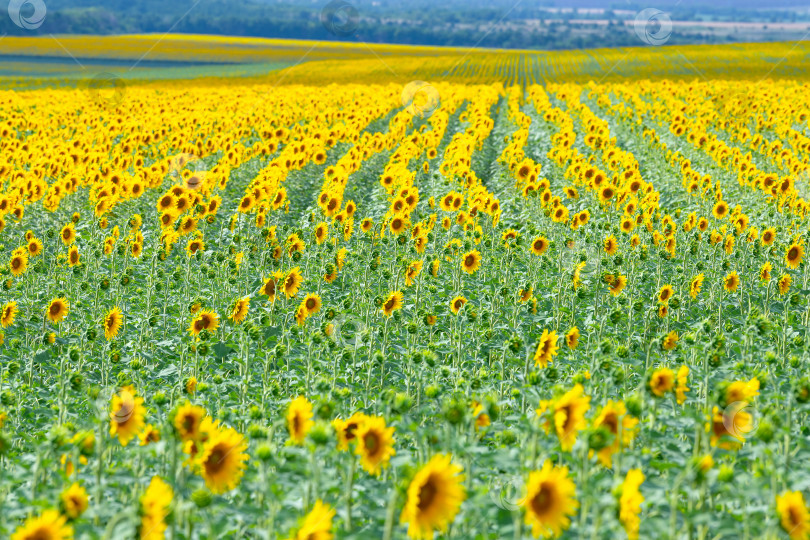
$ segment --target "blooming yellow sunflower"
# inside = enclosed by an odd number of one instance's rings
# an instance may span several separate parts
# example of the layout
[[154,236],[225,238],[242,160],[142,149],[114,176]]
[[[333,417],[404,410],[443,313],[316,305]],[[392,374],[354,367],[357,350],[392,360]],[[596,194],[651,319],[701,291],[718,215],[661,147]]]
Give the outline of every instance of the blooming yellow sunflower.
[[312,427],[314,423],[312,420],[313,416],[313,408],[311,403],[303,396],[298,396],[289,404],[286,415],[287,425],[291,444],[302,445],[309,431]]
[[565,337],[566,345],[569,349],[577,349],[578,341],[580,337],[580,332],[578,327],[574,326],[567,332]]
[[637,540],[639,536],[641,505],[645,499],[641,494],[639,489],[645,478],[640,469],[631,469],[627,474],[620,488],[619,505],[619,518],[628,536],[628,540]]
[[519,502],[525,511],[525,524],[531,528],[533,537],[558,537],[569,527],[571,522],[570,518],[576,514],[579,504],[576,498],[576,486],[569,476],[568,467],[554,466],[549,459],[545,461],[541,470],[531,472],[528,479],[526,497]]
[[46,315],[48,320],[55,323],[62,321],[67,315],[69,311],[69,306],[66,298],[62,297],[52,300],[48,306]]
[[609,400],[599,412],[593,422],[593,428],[598,429],[606,429],[613,437],[611,442],[597,452],[598,460],[606,467],[611,467],[613,454],[630,444],[635,436],[639,420],[628,414],[624,402]]
[[207,487],[214,493],[223,493],[234,489],[239,483],[244,472],[248,456],[245,452],[249,445],[242,435],[232,428],[219,428],[212,433],[205,442],[195,463]]
[[286,274],[282,283],[282,288],[287,298],[292,298],[296,296],[300,286],[303,282],[303,279],[301,275],[300,267],[295,267]]
[[462,255],[461,262],[461,267],[464,272],[468,274],[473,274],[479,269],[481,262],[481,254],[478,250],[474,250],[469,252]]
[[118,392],[113,395],[111,402],[111,410],[109,415],[110,421],[110,436],[117,436],[121,445],[125,446],[140,432],[144,425],[144,419],[146,411],[143,398],[138,396],[132,386],[124,386]]
[[612,256],[618,251],[618,243],[616,239],[613,235],[611,235],[604,239],[603,246],[604,251],[609,255]]
[[214,333],[218,329],[219,325],[219,318],[217,314],[210,310],[201,310],[192,321],[188,331],[194,336],[198,336],[203,330]]
[[174,494],[172,488],[158,476],[153,476],[149,485],[143,494],[140,498],[141,513],[141,523],[139,529],[139,536],[141,540],[161,540],[165,538],[166,525],[165,520],[169,513]]
[[123,323],[123,315],[120,309],[116,306],[111,309],[106,315],[103,322],[105,339],[110,340],[116,337]]
[[777,513],[780,519],[780,524],[789,537],[794,540],[806,540],[810,535],[810,515],[803,494],[799,491],[784,492],[776,497],[776,507]]
[[73,538],[73,528],[67,524],[67,517],[60,515],[58,511],[54,510],[46,510],[40,516],[28,518],[23,525],[17,528],[11,536],[11,540],[68,540]]
[[183,441],[193,440],[199,438],[200,432],[200,428],[202,421],[207,415],[206,411],[201,407],[192,404],[187,401],[179,406],[174,416],[173,423],[176,432]]
[[26,272],[28,268],[28,264],[29,260],[26,253],[18,252],[13,253],[8,265],[11,272],[14,276],[19,276]]
[[386,427],[385,418],[374,416],[364,418],[356,430],[356,439],[357,443],[355,453],[361,457],[361,466],[370,474],[378,476],[382,468],[387,467],[391,456],[395,455],[393,432],[394,434],[395,427]]
[[75,225],[71,222],[63,227],[60,233],[60,237],[62,241],[65,245],[71,245],[75,240],[76,236],[75,229]]
[[75,481],[71,486],[63,491],[60,495],[60,504],[63,512],[69,519],[74,520],[86,511],[88,506],[88,497],[85,489]]
[[649,381],[649,387],[651,391],[655,396],[660,397],[664,396],[668,392],[672,391],[675,385],[675,374],[671,368],[657,368],[651,375]]
[[454,464],[450,455],[436,455],[414,475],[407,490],[407,499],[400,518],[401,522],[408,525],[407,533],[410,538],[420,540],[429,540],[433,538],[436,531],[444,533],[455,518],[466,495],[463,483],[462,467]]
[[16,301],[10,301],[3,305],[2,310],[0,314],[0,324],[3,328],[7,328],[14,324],[15,318],[18,310]]
[[801,263],[803,259],[804,252],[804,248],[801,244],[793,243],[787,250],[785,256],[785,263],[789,268],[794,269],[798,267]]
[[236,324],[243,322],[246,318],[248,314],[250,305],[250,298],[246,296],[236,300],[233,305],[230,317],[232,321]]
[[385,315],[390,317],[393,313],[393,312],[402,308],[403,294],[401,291],[395,291],[390,293],[386,300],[383,302],[381,310]]
[[657,295],[659,303],[666,303],[672,298],[674,294],[674,290],[672,286],[668,284],[662,286]]
[[696,276],[691,280],[689,290],[690,297],[694,299],[696,298],[700,291],[705,277],[703,273]]
[[547,416],[543,426],[548,434],[553,428],[557,435],[563,451],[570,451],[574,446],[578,432],[586,428],[585,414],[590,408],[590,396],[584,395],[584,389],[581,384],[576,384],[573,388],[561,396],[553,400],[542,400],[536,412],[540,417]]
[[305,517],[300,527],[294,533],[290,535],[288,540],[332,540],[333,536],[332,532],[333,522],[336,512],[332,507],[318,499],[312,509]]
[[780,295],[785,295],[789,290],[792,283],[792,278],[789,274],[785,274],[778,280],[778,288]]
[[537,256],[542,256],[547,250],[549,246],[549,241],[543,236],[538,236],[533,240],[531,244],[530,249],[533,254]]
[[459,295],[452,299],[450,303],[450,308],[453,313],[457,315],[463,307],[467,302],[467,299],[464,297]]
[[545,328],[540,338],[534,356],[535,365],[545,369],[549,363],[553,362],[553,358],[557,353],[559,348],[557,345],[557,341],[558,337],[555,331],[550,332]]
[[349,444],[357,441],[357,431],[367,417],[363,412],[356,412],[346,420],[336,418],[332,423],[336,433],[338,441],[338,449],[346,452],[349,448]]
[[740,281],[739,276],[736,271],[732,271],[724,277],[723,284],[723,288],[728,292],[735,292],[739,285]]

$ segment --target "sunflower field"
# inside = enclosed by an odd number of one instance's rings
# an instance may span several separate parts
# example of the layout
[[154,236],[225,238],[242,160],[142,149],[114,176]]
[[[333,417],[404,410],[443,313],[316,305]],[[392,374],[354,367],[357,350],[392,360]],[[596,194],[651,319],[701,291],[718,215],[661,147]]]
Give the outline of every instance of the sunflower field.
[[810,375],[810,267],[805,255],[810,231],[810,95],[807,83],[791,79],[636,80],[515,86],[453,82],[402,84],[279,85],[230,82],[135,84],[109,92],[55,87],[0,93],[0,539],[246,538],[267,539],[810,538]]

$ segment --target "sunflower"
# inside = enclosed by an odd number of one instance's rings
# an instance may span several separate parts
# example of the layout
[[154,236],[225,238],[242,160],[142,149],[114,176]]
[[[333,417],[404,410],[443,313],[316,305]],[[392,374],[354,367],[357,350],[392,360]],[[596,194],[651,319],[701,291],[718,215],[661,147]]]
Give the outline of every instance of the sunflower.
[[467,302],[467,299],[464,297],[459,295],[452,299],[450,303],[450,308],[453,313],[457,315],[463,307]]
[[147,424],[144,428],[142,432],[138,435],[139,441],[139,446],[145,446],[151,443],[155,443],[161,441],[161,436],[160,431],[151,424]]
[[355,453],[361,457],[361,465],[368,473],[376,476],[380,474],[382,468],[387,467],[391,456],[395,454],[393,434],[395,427],[386,427],[385,418],[375,416],[367,417],[361,422],[356,431],[356,439],[357,443]]
[[105,337],[108,341],[116,337],[123,323],[123,315],[120,309],[116,306],[111,309],[106,315],[103,322]]
[[194,336],[198,336],[203,330],[205,330],[211,333],[215,332],[218,328],[219,324],[219,319],[218,314],[210,310],[201,310],[192,321],[188,332]]
[[302,300],[302,305],[306,311],[307,316],[311,316],[319,312],[321,308],[322,304],[321,298],[316,294],[309,294]]
[[747,381],[733,381],[725,390],[725,402],[727,406],[737,402],[746,402],[752,398],[759,395],[760,381],[755,377]]
[[789,290],[792,283],[792,278],[789,274],[785,274],[778,280],[778,288],[780,295],[785,295]]
[[43,512],[40,516],[28,518],[11,536],[11,540],[65,540],[72,539],[74,534],[72,527],[67,524],[67,518],[60,515],[58,511],[54,510],[48,510]]
[[[677,345],[678,340],[679,342],[679,337],[676,331],[670,331],[663,339],[661,345],[663,350],[668,351],[673,350]],[[661,307],[666,307],[665,305]]]
[[188,242],[186,246],[186,252],[189,257],[193,256],[197,253],[205,250],[205,245],[204,241],[200,238],[191,238]]
[[724,201],[719,201],[713,206],[712,213],[716,220],[720,220],[724,219],[728,215],[729,209],[728,204]]
[[285,276],[281,287],[287,298],[292,298],[297,295],[299,288],[303,281],[300,270],[300,267],[295,267],[288,272]]
[[580,332],[578,328],[574,326],[567,332],[565,336],[566,346],[570,349],[577,349],[578,341],[580,337]]
[[65,245],[70,245],[74,242],[76,237],[75,226],[71,221],[63,227],[60,233],[60,237],[62,241]]
[[60,298],[53,299],[48,306],[46,315],[48,320],[55,323],[62,321],[67,315],[69,311],[69,305],[65,297],[58,297]]
[[176,432],[183,441],[194,440],[199,438],[200,434],[200,428],[202,421],[207,415],[206,411],[201,407],[192,404],[187,401],[178,407],[173,420],[173,425]]
[[204,444],[196,463],[208,489],[217,494],[223,493],[234,489],[239,483],[244,472],[248,456],[245,452],[249,445],[242,435],[232,428],[220,428],[215,431]]
[[318,499],[312,509],[305,517],[302,524],[295,533],[290,536],[288,540],[332,540],[333,536],[332,532],[333,520],[337,511]]
[[19,276],[26,272],[28,267],[28,257],[25,253],[15,252],[12,256],[9,262],[9,268],[11,272],[14,276]]
[[714,447],[730,450],[739,449],[747,436],[752,433],[755,428],[751,414],[745,410],[749,407],[747,402],[738,402],[721,411],[717,406],[713,407],[711,415],[711,424],[708,430],[711,430],[710,444]]
[[723,288],[728,292],[735,292],[739,285],[740,281],[739,276],[736,271],[732,271],[724,277],[723,284]]
[[451,455],[436,455],[414,475],[407,489],[407,499],[400,518],[401,523],[409,525],[407,533],[410,538],[422,540],[432,539],[436,530],[444,533],[455,518],[466,496],[463,481],[462,467],[451,463]]
[[165,538],[166,525],[165,520],[169,513],[171,504],[174,494],[172,488],[159,477],[154,475],[151,480],[149,485],[143,494],[140,498],[140,511],[141,517],[140,532],[139,536],[141,540],[161,540]]
[[29,255],[33,257],[37,256],[41,254],[43,250],[43,244],[39,239],[35,238],[31,238],[28,242],[27,247]]
[[582,284],[581,275],[582,270],[586,267],[586,261],[582,261],[575,266],[574,270],[571,275],[573,288],[576,290]]
[[641,505],[645,499],[641,494],[639,489],[645,478],[640,469],[630,469],[627,474],[624,481],[621,486],[619,500],[619,519],[625,529],[629,540],[637,540],[639,535]]
[[553,401],[543,400],[536,412],[540,416],[544,416],[549,411],[550,417],[545,420],[544,427],[547,433],[554,429],[558,437],[563,451],[571,451],[576,441],[577,433],[586,428],[585,414],[590,408],[590,396],[584,395],[584,390],[581,384],[576,384],[573,388]]
[[77,266],[80,262],[80,254],[77,246],[73,245],[69,250],[67,260],[68,258],[68,264],[72,267]]
[[674,294],[674,290],[672,286],[667,284],[662,286],[658,293],[657,297],[660,303],[667,303],[671,299]]
[[276,296],[278,283],[282,279],[283,275],[281,272],[276,271],[266,280],[258,292],[268,297],[268,301],[273,302]]
[[696,275],[691,281],[689,289],[689,293],[691,298],[695,299],[699,293],[702,287],[703,282],[705,277],[703,273]]
[[393,314],[393,312],[402,308],[403,294],[401,291],[394,291],[396,292],[391,292],[383,304],[381,309],[384,314],[389,317]]
[[775,228],[771,227],[764,230],[760,238],[761,244],[764,246],[770,246],[774,242],[776,237],[776,233]]
[[555,331],[550,332],[545,328],[540,338],[537,347],[534,357],[535,365],[545,369],[549,363],[553,362],[553,357],[557,354],[558,350],[557,341],[558,337]]
[[473,274],[479,269],[481,262],[481,254],[478,250],[474,250],[462,255],[461,263],[461,267],[464,272],[468,274]]
[[250,305],[250,298],[246,296],[236,300],[232,308],[230,318],[236,325],[244,321],[248,314]]
[[662,397],[668,392],[672,391],[675,385],[675,374],[671,368],[659,368],[652,373],[649,380],[649,387],[652,393],[657,397]]
[[335,419],[332,423],[338,438],[338,449],[346,452],[349,448],[349,444],[357,440],[357,431],[367,417],[363,412],[357,412],[345,421],[339,418]]
[[593,429],[603,429],[609,432],[612,436],[612,442],[598,451],[597,456],[600,462],[606,467],[612,467],[612,455],[632,442],[639,420],[628,414],[624,403],[620,401],[616,402],[609,400],[602,408],[593,422]]
[[611,235],[604,239],[603,246],[604,250],[609,256],[613,256],[618,250],[618,243],[616,239],[613,235]]
[[111,411],[109,415],[110,421],[110,436],[117,436],[121,445],[125,446],[140,432],[144,425],[144,419],[146,412],[143,398],[139,397],[132,386],[124,386],[117,393],[113,395],[111,403]]
[[579,504],[575,497],[576,493],[576,486],[569,476],[569,472],[567,467],[554,466],[551,461],[546,459],[541,470],[531,472],[528,479],[526,497],[519,502],[525,508],[525,524],[531,528],[533,537],[558,537],[570,526],[571,522],[570,518],[576,514]]
[[687,378],[690,371],[689,367],[683,364],[679,369],[677,373],[677,385],[675,389],[676,396],[676,400],[678,404],[683,404],[687,398],[685,394],[690,388],[686,386],[687,382]]
[[616,275],[610,284],[609,290],[612,295],[616,296],[620,295],[623,290],[626,286],[627,282],[626,276],[622,275]]
[[3,328],[7,328],[13,324],[17,313],[17,301],[9,301],[4,305],[2,309],[2,313],[0,317],[0,323]]
[[785,259],[785,263],[788,267],[792,269],[796,269],[801,263],[803,259],[804,251],[803,246],[797,243],[793,243],[786,251]]
[[784,492],[780,495],[776,497],[776,508],[780,521],[781,526],[791,539],[798,540],[806,540],[810,535],[810,515],[802,492],[798,491]]
[[415,280],[421,272],[423,267],[423,263],[421,260],[417,260],[410,263],[405,273],[405,285],[410,286],[414,284]]
[[545,253],[549,246],[549,242],[546,238],[542,236],[538,236],[533,240],[531,244],[530,249],[533,254],[537,256],[541,256]]
[[311,403],[303,396],[299,396],[290,402],[286,415],[287,425],[290,437],[290,443],[298,445],[303,444],[307,434],[314,424],[312,420],[313,416],[313,408]]
[[772,266],[770,262],[766,261],[762,266],[759,273],[761,282],[765,283],[769,282],[771,278],[771,274]]
[[71,486],[62,492],[60,496],[60,502],[63,513],[71,520],[75,520],[85,512],[88,506],[88,497],[85,489],[77,483],[75,481]]

